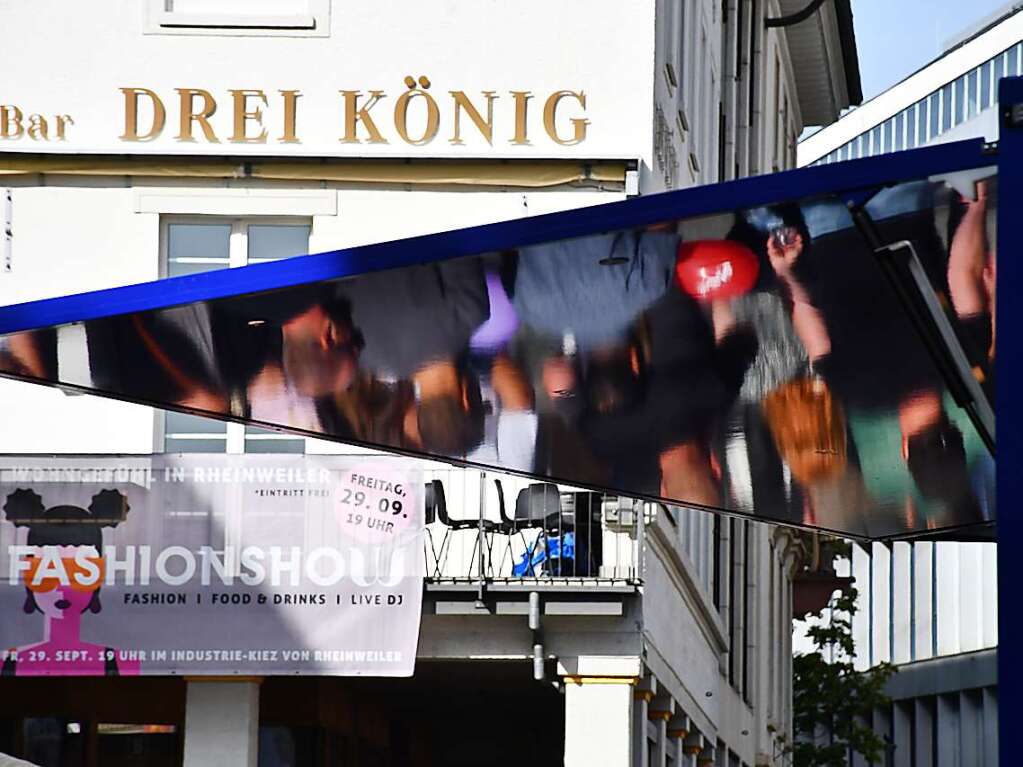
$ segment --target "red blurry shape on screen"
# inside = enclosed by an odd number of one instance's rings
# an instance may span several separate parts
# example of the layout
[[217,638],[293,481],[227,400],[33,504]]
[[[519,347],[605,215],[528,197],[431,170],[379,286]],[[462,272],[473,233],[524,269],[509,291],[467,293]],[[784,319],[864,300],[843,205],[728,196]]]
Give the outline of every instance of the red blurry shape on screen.
[[703,240],[683,243],[679,247],[675,270],[676,279],[681,289],[698,300],[705,301],[738,297],[748,292],[756,283],[760,265],[755,254],[747,247],[737,242],[726,240]]

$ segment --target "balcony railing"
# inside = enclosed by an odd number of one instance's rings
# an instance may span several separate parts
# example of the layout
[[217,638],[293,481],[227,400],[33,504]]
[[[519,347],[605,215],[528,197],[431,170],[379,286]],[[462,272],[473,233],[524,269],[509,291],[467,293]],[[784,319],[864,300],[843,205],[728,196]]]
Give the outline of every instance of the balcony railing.
[[426,472],[426,576],[432,583],[545,583],[600,587],[610,585],[635,585],[641,581],[644,523],[650,513],[649,504],[625,498],[507,475],[460,469],[443,469]]

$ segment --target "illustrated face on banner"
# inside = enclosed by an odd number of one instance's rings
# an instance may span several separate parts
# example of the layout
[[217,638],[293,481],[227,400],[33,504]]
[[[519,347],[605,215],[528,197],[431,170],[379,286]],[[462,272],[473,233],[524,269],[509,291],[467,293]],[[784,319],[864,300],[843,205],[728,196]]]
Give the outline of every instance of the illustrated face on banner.
[[[551,480],[876,539],[992,523],[995,516],[990,416],[996,349],[994,325],[997,179],[993,174],[960,190],[940,181],[912,181],[884,188],[867,201],[857,222],[840,195],[815,197],[445,260],[275,291],[94,320],[73,326],[17,334],[0,340],[0,372],[186,411],[298,430],[314,436],[539,476]],[[940,327],[917,328],[912,317],[940,313]],[[933,357],[943,339],[955,354]]]
[[119,656],[117,649],[82,641],[82,618],[86,613],[97,614],[102,611],[100,595],[105,569],[102,528],[118,526],[126,518],[129,507],[122,493],[109,489],[95,493],[88,509],[70,505],[45,506],[42,497],[33,491],[22,488],[7,494],[3,508],[7,520],[15,526],[28,528],[26,556],[12,568],[12,574],[21,573],[25,596],[22,612],[29,615],[40,613],[43,617],[39,641],[17,647],[3,660],[3,675],[84,674],[112,673],[123,675],[139,674],[139,665],[134,657]]

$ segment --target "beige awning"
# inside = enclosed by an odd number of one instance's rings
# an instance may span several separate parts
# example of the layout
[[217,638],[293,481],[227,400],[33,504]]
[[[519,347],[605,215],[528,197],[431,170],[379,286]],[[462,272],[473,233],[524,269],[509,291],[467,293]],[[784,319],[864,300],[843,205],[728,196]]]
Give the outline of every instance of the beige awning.
[[143,176],[148,177],[254,179],[290,181],[319,181],[344,183],[434,185],[540,188],[570,185],[624,184],[629,162],[622,160],[451,160],[331,159],[255,158],[251,160],[168,156],[148,157],[72,156],[0,154],[0,179],[40,174],[87,176]]

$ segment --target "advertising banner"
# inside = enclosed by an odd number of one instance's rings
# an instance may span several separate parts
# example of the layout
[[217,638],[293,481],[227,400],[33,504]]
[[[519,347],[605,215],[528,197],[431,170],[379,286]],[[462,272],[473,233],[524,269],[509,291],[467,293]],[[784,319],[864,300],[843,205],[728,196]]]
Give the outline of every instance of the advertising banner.
[[413,673],[422,607],[424,500],[422,475],[413,461],[388,457],[245,455],[156,455],[144,457],[2,458],[0,467],[0,676],[279,674],[409,676]]

